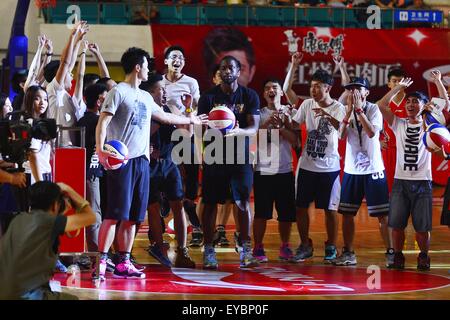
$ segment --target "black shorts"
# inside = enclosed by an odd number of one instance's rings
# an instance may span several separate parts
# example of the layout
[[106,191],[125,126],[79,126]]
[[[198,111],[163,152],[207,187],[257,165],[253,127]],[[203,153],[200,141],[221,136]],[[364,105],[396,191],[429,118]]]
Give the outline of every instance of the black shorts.
[[143,222],[147,208],[149,193],[149,185],[150,177],[149,162],[145,156],[130,159],[126,165],[120,169],[107,171],[107,205],[105,219],[129,221]]
[[292,172],[275,174],[270,175],[259,172],[255,172],[254,179],[255,218],[265,219],[267,220],[272,219],[273,208],[274,204],[277,211],[277,220],[283,222],[296,222],[295,193],[295,179]]
[[150,166],[150,186],[149,205],[160,201],[161,192],[163,192],[168,200],[171,201],[181,200],[184,196],[182,184],[182,180],[180,172],[178,166],[171,160],[163,159],[158,160],[152,160]]
[[203,164],[202,189],[202,201],[207,204],[225,204],[230,187],[233,202],[237,200],[249,201],[253,183],[253,169],[251,164],[234,164],[230,165],[220,164],[210,164],[212,165]]
[[446,188],[444,197],[443,210],[442,208],[441,222],[440,220],[441,225],[445,225],[450,226],[450,177],[449,177]]

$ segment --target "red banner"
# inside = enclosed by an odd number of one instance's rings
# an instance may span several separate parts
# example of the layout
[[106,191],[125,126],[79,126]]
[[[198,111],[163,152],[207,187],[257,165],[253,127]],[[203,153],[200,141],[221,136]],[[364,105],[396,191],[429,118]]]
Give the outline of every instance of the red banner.
[[[349,76],[365,74],[371,84],[371,93],[368,100],[375,102],[387,92],[387,74],[392,67],[401,66],[415,82],[408,90],[420,90],[437,97],[436,87],[427,81],[430,69],[439,68],[450,85],[450,33],[445,29],[422,29],[408,28],[392,30],[344,29],[316,27],[290,28],[284,27],[236,27],[249,41],[254,53],[253,59],[238,49],[239,44],[229,45],[227,38],[236,37],[235,32],[217,32],[219,26],[152,25],[152,30],[154,53],[159,71],[164,72],[164,50],[171,45],[180,45],[185,49],[186,65],[183,72],[197,79],[203,92],[212,86],[211,73],[207,71],[226,54],[241,55],[244,62],[244,68],[241,72],[241,81],[261,94],[263,81],[274,77],[284,81],[291,54],[296,51],[301,51],[305,54],[297,73],[297,80],[293,88],[298,95],[304,97],[309,97],[309,83],[311,75],[319,68],[327,70],[335,75],[336,83],[331,92],[332,97],[338,98],[342,91],[340,84],[340,75],[332,60],[332,55],[341,54],[345,59]],[[435,159],[433,163],[434,181],[440,184],[446,184],[449,171],[447,162]],[[215,59],[208,59],[208,51],[213,53]],[[216,32],[217,38],[211,37]],[[223,51],[218,47],[223,47]]]

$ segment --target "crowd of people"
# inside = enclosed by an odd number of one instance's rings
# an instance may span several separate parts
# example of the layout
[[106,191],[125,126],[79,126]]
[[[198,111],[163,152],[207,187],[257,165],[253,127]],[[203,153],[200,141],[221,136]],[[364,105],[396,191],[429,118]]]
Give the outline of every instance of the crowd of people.
[[[417,258],[417,269],[430,270],[429,246],[432,222],[431,152],[448,159],[449,149],[427,150],[421,139],[426,129],[422,113],[432,111],[436,107],[423,92],[406,90],[412,82],[401,69],[391,70],[388,76],[390,89],[382,99],[370,103],[370,84],[363,76],[349,78],[343,57],[335,56],[333,61],[341,72],[343,92],[337,99],[329,96],[334,83],[332,74],[320,69],[313,74],[310,83],[310,98],[302,102],[292,88],[295,71],[301,63],[302,53],[294,53],[285,80],[268,78],[261,89],[262,101],[256,91],[246,86],[253,66],[250,62],[244,71],[243,59],[230,53],[218,58],[212,71],[210,89],[200,90],[197,80],[183,73],[187,53],[181,46],[171,46],[165,50],[164,63],[168,68],[165,73],[155,70],[155,61],[145,50],[134,47],[126,50],[120,59],[126,78],[118,84],[111,78],[98,45],[87,41],[88,23],[81,21],[71,31],[59,61],[52,61],[53,49],[52,41],[44,36],[39,37],[37,51],[28,72],[15,75],[13,86],[18,94],[12,103],[4,96],[0,99],[3,118],[7,119],[15,108],[26,119],[52,118],[63,127],[86,127],[86,201],[66,184],[54,184],[50,162],[56,144],[32,138],[24,173],[9,173],[0,169],[2,197],[8,185],[29,190],[29,203],[15,203],[23,212],[13,219],[0,241],[0,267],[1,281],[0,298],[69,298],[54,293],[49,280],[55,267],[64,272],[65,267],[58,258],[58,235],[86,226],[87,250],[100,253],[100,260],[91,277],[106,282],[108,273],[117,278],[145,278],[144,266],[138,264],[131,255],[135,237],[147,214],[149,247],[147,252],[166,267],[196,268],[196,263],[188,253],[188,224],[192,225],[191,247],[204,246],[202,268],[218,269],[215,246],[229,246],[224,227],[232,210],[236,222],[235,243],[241,268],[250,268],[269,261],[264,248],[264,233],[275,208],[280,239],[279,259],[297,264],[313,257],[315,248],[309,235],[311,204],[325,213],[326,240],[323,261],[340,267],[358,264],[354,248],[356,216],[365,197],[369,216],[377,218],[385,250],[386,267],[402,270],[406,266],[403,251],[406,226],[411,215],[420,252]],[[236,125],[224,135],[207,127],[209,111],[218,106],[225,106],[235,114]],[[110,140],[120,140],[129,148],[128,164],[113,171],[107,160],[110,155],[103,145]],[[396,141],[396,172],[386,172],[382,152],[388,127]],[[176,244],[176,258],[171,262],[163,236],[165,229],[164,218],[172,211]],[[439,70],[430,73],[445,104],[443,112],[449,112],[450,101]],[[89,50],[96,59],[101,74],[85,74],[85,57]],[[79,142],[77,137],[64,131],[59,147],[74,147]],[[340,167],[338,139],[346,139],[345,168]],[[343,250],[338,251],[338,214],[342,215]],[[300,243],[291,248],[292,223],[297,227]],[[443,209],[441,224],[450,225],[447,204]],[[307,137],[303,146],[300,137],[300,126],[305,126]],[[71,94],[74,66],[79,58],[74,90]],[[71,206],[78,214],[66,216],[62,214]],[[251,150],[252,138],[257,136],[256,152]],[[249,200],[254,191],[254,216]],[[298,168],[292,168],[295,155],[298,159]],[[389,195],[388,179],[394,181]],[[15,166],[2,160],[2,167]],[[34,265],[28,272],[17,272]],[[447,186],[446,204],[450,194]]]

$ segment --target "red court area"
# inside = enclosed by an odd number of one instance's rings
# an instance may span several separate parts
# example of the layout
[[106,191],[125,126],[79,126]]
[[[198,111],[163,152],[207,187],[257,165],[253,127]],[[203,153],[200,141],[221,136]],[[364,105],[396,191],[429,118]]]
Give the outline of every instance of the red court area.
[[223,295],[238,296],[309,296],[356,295],[398,293],[435,289],[450,286],[450,279],[446,277],[432,274],[407,271],[398,271],[382,269],[376,266],[366,268],[352,267],[337,268],[330,266],[318,266],[282,264],[272,264],[244,270],[233,264],[221,265],[218,270],[186,269],[175,268],[169,269],[154,265],[147,266],[146,273],[146,279],[114,279],[110,273],[105,282],[96,283],[91,280],[90,273],[84,273],[72,275],[58,274],[53,279],[60,281],[62,286],[69,288],[76,288],[95,289],[99,291],[122,291],[161,294]]

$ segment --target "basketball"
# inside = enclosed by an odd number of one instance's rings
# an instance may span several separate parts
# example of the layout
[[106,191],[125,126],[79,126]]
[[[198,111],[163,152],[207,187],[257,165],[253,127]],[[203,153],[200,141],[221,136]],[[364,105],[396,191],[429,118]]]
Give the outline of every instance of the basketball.
[[228,133],[232,129],[235,127],[236,119],[234,114],[228,107],[224,106],[217,106],[210,111],[209,116],[208,126],[213,129],[218,129],[224,134]]
[[437,150],[442,148],[442,146],[448,144],[450,141],[450,134],[447,128],[439,124],[433,124],[428,127],[423,136],[423,142],[426,147],[430,149]]
[[434,124],[439,124],[444,126],[450,122],[450,115],[447,110],[442,110],[445,112],[425,112],[424,115],[424,119],[427,126]]
[[111,140],[104,144],[104,151],[106,151],[110,154],[107,159],[108,164],[113,168],[110,170],[116,170],[126,165],[128,161],[128,149],[126,145],[120,141],[118,140]]

